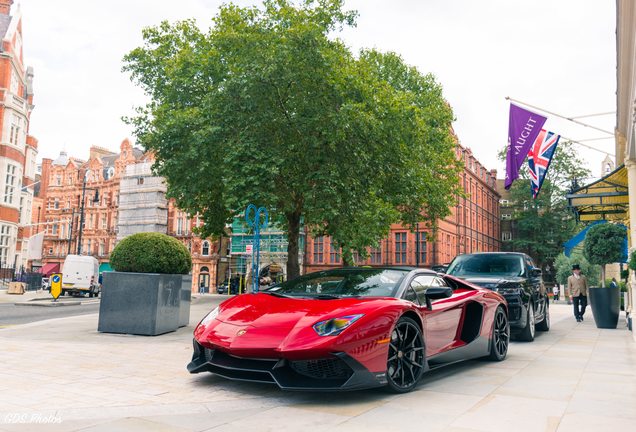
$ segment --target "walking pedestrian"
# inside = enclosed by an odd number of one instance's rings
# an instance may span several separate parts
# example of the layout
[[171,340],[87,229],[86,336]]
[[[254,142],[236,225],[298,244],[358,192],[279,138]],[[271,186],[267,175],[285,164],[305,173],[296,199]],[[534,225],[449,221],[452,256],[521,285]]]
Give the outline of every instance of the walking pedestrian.
[[569,296],[573,303],[574,315],[578,323],[581,322],[585,319],[583,318],[587,304],[588,283],[586,277],[581,274],[580,266],[575,263],[572,267],[573,274],[568,277],[567,287]]
[[558,301],[559,300],[559,296],[560,288],[558,282],[553,288],[553,295],[554,301]]

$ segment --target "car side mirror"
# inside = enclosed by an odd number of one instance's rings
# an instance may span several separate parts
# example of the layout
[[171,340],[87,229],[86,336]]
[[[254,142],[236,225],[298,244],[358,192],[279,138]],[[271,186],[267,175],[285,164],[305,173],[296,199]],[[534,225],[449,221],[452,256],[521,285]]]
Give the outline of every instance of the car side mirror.
[[534,267],[533,267],[530,272],[531,276],[534,277],[539,277],[542,275],[542,271],[540,268]]
[[449,287],[428,287],[425,293],[426,305],[429,310],[432,310],[432,305],[431,300],[447,298],[452,296],[453,290]]

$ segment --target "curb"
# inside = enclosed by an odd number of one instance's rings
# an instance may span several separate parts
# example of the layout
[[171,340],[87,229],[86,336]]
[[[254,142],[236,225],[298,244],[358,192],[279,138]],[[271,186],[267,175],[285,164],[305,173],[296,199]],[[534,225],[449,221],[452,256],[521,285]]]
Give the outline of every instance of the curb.
[[83,303],[79,301],[57,302],[52,302],[47,303],[39,302],[32,302],[14,303],[15,306],[25,306],[46,307],[50,307],[73,306],[80,305]]

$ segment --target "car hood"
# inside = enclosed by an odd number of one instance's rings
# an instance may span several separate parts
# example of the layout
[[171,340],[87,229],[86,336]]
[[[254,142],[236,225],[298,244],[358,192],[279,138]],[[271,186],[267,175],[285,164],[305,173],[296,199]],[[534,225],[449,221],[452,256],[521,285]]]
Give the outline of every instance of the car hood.
[[349,298],[321,300],[304,298],[283,298],[261,293],[237,296],[225,302],[220,306],[217,320],[234,325],[244,326],[291,329],[300,323],[312,325],[320,320],[343,316],[354,313],[362,313],[380,299],[374,298]]
[[460,277],[468,282],[482,287],[491,289],[500,287],[508,285],[515,285],[522,284],[527,280],[522,277],[508,277],[494,276],[490,277],[482,275],[479,276],[471,277]]
[[216,319],[206,326],[198,326],[194,334],[196,339],[210,346],[221,347],[238,355],[242,353],[251,356],[260,355],[264,357],[276,356],[276,352],[306,350],[330,342],[330,338],[319,337],[312,327],[317,322],[327,319],[357,314],[370,315],[390,306],[395,306],[402,301],[392,298],[352,298],[325,300],[294,298],[283,298],[261,293],[235,296],[221,304]]

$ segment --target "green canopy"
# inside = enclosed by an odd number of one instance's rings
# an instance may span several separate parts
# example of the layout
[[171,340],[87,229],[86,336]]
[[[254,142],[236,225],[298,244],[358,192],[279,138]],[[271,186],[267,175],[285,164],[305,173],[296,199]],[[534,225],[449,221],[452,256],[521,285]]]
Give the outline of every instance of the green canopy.
[[109,263],[107,262],[105,263],[101,263],[99,269],[99,273],[108,272],[113,271],[113,270]]

